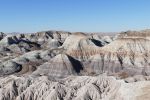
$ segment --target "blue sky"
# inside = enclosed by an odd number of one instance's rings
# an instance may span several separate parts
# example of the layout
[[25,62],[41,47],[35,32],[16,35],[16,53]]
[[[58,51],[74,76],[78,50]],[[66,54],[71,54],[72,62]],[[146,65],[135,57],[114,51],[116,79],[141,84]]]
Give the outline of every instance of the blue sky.
[[7,32],[33,32],[47,30],[60,30],[73,31],[94,32],[113,32],[129,30],[138,30],[150,28],[150,0],[0,0],[0,31]]

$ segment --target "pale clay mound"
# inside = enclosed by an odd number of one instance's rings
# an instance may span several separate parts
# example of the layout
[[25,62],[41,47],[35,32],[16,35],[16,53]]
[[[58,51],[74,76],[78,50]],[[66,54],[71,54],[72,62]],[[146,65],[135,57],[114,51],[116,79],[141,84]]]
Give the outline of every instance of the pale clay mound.
[[149,100],[150,85],[150,81],[145,81],[133,83],[126,83],[122,80],[117,80],[113,77],[108,77],[104,75],[97,76],[93,77],[89,76],[67,76],[69,77],[64,79],[53,81],[48,80],[48,77],[44,76],[38,77],[39,78],[25,77],[17,77],[12,75],[4,78],[0,78],[0,100]]
[[144,30],[142,31],[130,31],[124,32],[114,35],[106,35],[98,34],[94,33],[90,34],[79,32],[74,33],[62,31],[46,31],[28,34],[19,33],[17,34],[7,34],[0,32],[0,100],[149,100],[150,84],[150,44],[150,30]]

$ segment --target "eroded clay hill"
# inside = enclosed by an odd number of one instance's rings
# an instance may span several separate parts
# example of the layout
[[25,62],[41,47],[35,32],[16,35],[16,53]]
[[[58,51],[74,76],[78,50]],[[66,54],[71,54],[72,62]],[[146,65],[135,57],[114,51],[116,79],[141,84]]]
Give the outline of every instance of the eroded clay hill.
[[150,72],[150,30],[145,30],[141,31],[130,31],[118,33],[114,35],[97,34],[99,33],[92,34],[79,32],[74,33],[61,31],[46,31],[34,33],[24,34],[10,34],[0,33],[0,100],[148,100],[149,94],[148,96],[150,85],[149,78]]

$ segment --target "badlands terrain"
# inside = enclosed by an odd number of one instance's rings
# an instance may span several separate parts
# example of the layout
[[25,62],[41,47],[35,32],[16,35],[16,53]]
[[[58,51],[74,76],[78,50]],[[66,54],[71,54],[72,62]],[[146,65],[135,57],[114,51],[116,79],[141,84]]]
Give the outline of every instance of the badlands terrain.
[[128,31],[114,34],[96,33],[90,33],[57,31],[45,31],[41,32],[24,34],[22,33],[16,33],[8,34],[1,32],[0,35],[0,100],[150,100],[150,35],[150,30],[144,30],[140,31]]

